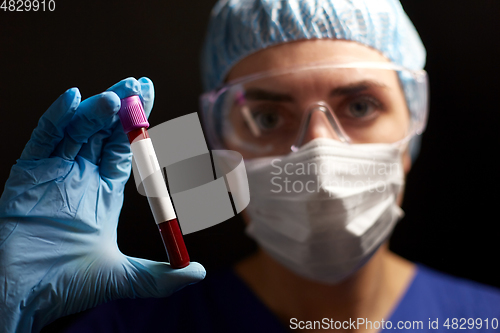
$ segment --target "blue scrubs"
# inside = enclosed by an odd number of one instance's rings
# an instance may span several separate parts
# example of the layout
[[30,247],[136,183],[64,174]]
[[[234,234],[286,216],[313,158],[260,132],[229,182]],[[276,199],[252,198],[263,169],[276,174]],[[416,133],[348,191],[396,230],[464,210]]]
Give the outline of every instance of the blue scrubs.
[[[215,273],[208,273],[205,280],[195,285],[189,286],[167,298],[157,299],[127,299],[110,302],[87,311],[74,322],[65,332],[170,332],[229,333],[242,332],[268,332],[283,333],[290,332],[289,328],[281,323],[261,302],[238,276],[230,269]],[[471,332],[500,332],[500,290],[473,282],[444,274],[418,264],[416,274],[406,293],[390,317],[392,329],[385,328],[382,332],[406,331],[431,332],[464,331]],[[471,322],[469,318],[474,320],[474,326],[468,326]]]

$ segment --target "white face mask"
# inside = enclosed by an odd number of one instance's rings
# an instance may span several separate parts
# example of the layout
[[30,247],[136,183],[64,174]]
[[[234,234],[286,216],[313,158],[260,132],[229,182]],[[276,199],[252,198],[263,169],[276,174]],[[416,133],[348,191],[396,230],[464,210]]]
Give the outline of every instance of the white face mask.
[[311,141],[292,154],[285,156],[254,159],[245,161],[247,172],[251,199],[246,211],[251,219],[247,231],[274,259],[298,275],[323,283],[334,284],[349,276],[366,263],[383,242],[388,238],[394,226],[403,213],[395,202],[404,185],[401,150],[389,144],[356,144],[348,146],[332,139],[319,138]]

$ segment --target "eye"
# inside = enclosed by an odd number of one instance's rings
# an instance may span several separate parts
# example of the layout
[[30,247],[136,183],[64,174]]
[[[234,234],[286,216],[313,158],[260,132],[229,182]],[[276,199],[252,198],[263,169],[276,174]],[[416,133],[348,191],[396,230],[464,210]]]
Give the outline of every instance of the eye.
[[373,112],[374,112],[375,108],[372,104],[367,101],[362,100],[358,100],[353,102],[349,104],[349,114],[354,117],[357,118],[365,117],[369,115]]
[[369,97],[361,97],[363,98],[358,98],[351,101],[347,104],[347,110],[345,110],[345,116],[356,119],[361,120],[366,120],[376,116],[378,111],[382,109],[381,103],[374,99]]
[[278,127],[280,123],[280,116],[278,112],[270,111],[264,111],[260,112],[257,112],[253,113],[253,117],[257,125],[260,128],[264,130],[270,130],[274,129]]

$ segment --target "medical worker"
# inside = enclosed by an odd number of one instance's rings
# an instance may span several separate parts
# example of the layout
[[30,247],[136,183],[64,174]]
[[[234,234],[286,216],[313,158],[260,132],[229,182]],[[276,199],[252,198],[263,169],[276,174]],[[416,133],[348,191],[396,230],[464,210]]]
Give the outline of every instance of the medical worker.
[[475,331],[496,331],[500,317],[500,292],[493,288],[448,276],[403,259],[388,251],[387,240],[400,217],[405,176],[418,153],[419,135],[424,131],[427,117],[427,76],[424,70],[425,50],[417,33],[397,0],[326,0],[322,1],[224,0],[214,6],[202,56],[203,80],[206,92],[201,98],[203,122],[211,147],[238,151],[244,157],[252,201],[244,212],[248,235],[259,244],[258,252],[229,269],[209,275],[201,282],[177,291],[204,278],[204,267],[196,263],[175,271],[167,264],[123,256],[116,246],[116,227],[123,199],[123,188],[130,174],[131,150],[116,115],[122,98],[139,94],[149,115],[154,99],[153,85],[148,78],[123,80],[102,94],[82,100],[76,87],[63,93],[44,114],[8,179],[0,203],[0,263],[1,329],[6,332],[36,332],[59,317],[89,309],[74,321],[66,332],[268,332],[345,330],[362,332],[399,331],[447,331],[462,327]]

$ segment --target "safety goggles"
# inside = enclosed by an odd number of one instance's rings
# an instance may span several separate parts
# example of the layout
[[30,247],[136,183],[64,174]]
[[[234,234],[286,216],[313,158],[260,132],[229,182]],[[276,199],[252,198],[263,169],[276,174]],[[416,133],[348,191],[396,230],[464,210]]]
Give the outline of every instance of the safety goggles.
[[206,132],[210,144],[215,148],[237,150],[246,158],[280,155],[284,155],[297,150],[306,142],[316,137],[330,137],[346,144],[369,143],[388,143],[396,145],[403,145],[415,135],[423,132],[426,125],[428,109],[428,78],[425,70],[410,70],[387,62],[347,62],[345,63],[315,63],[296,68],[275,70],[254,74],[234,80],[215,90],[201,95],[201,102]]

